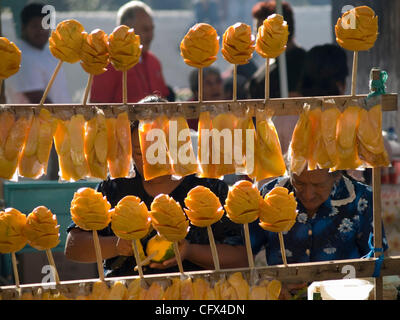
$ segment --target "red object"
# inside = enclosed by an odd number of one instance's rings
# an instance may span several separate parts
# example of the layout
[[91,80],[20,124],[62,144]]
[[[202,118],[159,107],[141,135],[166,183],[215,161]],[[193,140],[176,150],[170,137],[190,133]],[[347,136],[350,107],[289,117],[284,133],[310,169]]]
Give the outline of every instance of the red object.
[[[127,99],[129,103],[135,103],[149,95],[157,94],[164,98],[168,96],[169,92],[162,74],[161,64],[155,55],[150,52],[142,53],[142,55],[139,63],[127,71]],[[96,103],[122,103],[122,72],[115,70],[111,63],[107,68],[108,70],[104,73],[100,75],[94,76],[91,90],[90,101]]]
[[389,178],[389,182],[392,184],[400,184],[400,159],[395,159],[393,160],[392,161],[392,166],[390,169]]

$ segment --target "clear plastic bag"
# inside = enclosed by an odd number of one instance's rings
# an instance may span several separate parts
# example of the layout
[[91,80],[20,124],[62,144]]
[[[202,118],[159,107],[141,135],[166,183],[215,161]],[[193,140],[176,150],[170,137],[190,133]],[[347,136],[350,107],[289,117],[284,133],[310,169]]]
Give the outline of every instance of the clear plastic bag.
[[380,104],[376,104],[371,107],[362,108],[359,114],[360,120],[357,132],[357,142],[359,157],[365,167],[385,167],[390,166],[390,162],[389,157],[384,145],[384,141],[382,133],[382,109]]
[[357,132],[360,121],[360,114],[361,108],[359,105],[358,101],[354,100],[349,102],[349,103],[338,118],[336,135],[337,149],[337,163],[333,170],[346,170],[359,168],[362,164],[358,154],[357,141]]
[[86,122],[85,127],[85,131],[84,150],[86,158],[88,163],[89,171],[89,177],[94,178],[98,178],[104,180],[107,178],[108,171],[107,158],[108,150],[107,127],[106,122],[106,118],[103,111],[97,108],[94,111],[93,117]]
[[164,114],[160,114],[154,119],[148,118],[139,122],[139,135],[140,145],[143,162],[143,174],[145,180],[150,180],[160,176],[173,175],[173,171],[172,162],[169,154],[168,147],[167,136],[166,132],[168,132],[168,117]]
[[77,114],[75,110],[71,109],[72,110],[62,110],[56,114],[59,119],[57,128],[54,137],[55,148],[58,156],[59,164],[59,176],[61,180],[70,181],[77,181],[86,178],[89,173],[89,167],[85,156],[84,149],[85,125],[85,118],[83,114]]
[[256,110],[256,127],[255,150],[255,159],[254,163],[255,165],[254,172],[249,176],[257,181],[273,177],[281,176],[285,173],[286,169],[279,140],[275,127],[271,119],[273,115],[273,111],[269,109],[264,110]]
[[174,176],[180,178],[189,175],[194,174],[198,172],[198,167],[197,160],[195,156],[188,123],[184,116],[181,115],[176,112],[167,112],[169,120],[166,130],[166,139]]
[[223,106],[215,106],[209,110],[203,110],[200,112],[198,129],[199,138],[198,143],[198,153],[197,155],[200,168],[199,176],[206,178],[220,178],[226,175],[235,173],[236,171],[234,160],[234,132],[237,127],[239,120],[233,113],[223,108]]
[[53,139],[57,126],[57,119],[53,117],[52,113],[49,110],[42,108],[39,112],[35,112],[28,131],[26,141],[19,157],[18,168],[18,175],[29,178],[36,179],[47,173],[47,167],[51,149],[53,144]]
[[0,115],[0,178],[16,181],[18,177],[17,172],[18,160],[27,137],[28,131],[31,125],[33,116],[32,109],[18,108],[15,113],[6,108],[2,108]]
[[111,113],[109,112],[106,113],[107,141],[108,146],[107,157],[108,168],[111,178],[131,177],[133,174],[132,145],[130,123],[128,112],[125,106],[118,109],[113,108]]

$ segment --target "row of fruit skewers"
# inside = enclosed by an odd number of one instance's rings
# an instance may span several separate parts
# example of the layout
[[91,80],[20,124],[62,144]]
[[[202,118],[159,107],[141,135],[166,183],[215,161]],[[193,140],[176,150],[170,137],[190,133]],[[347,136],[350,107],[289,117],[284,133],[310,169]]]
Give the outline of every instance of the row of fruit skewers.
[[[217,196],[209,189],[203,186],[193,187],[185,199],[185,206],[184,211],[179,203],[167,195],[161,194],[154,199],[149,210],[139,197],[132,196],[125,196],[112,210],[110,204],[102,194],[90,188],[83,188],[74,193],[70,208],[72,221],[82,229],[93,233],[99,276],[104,281],[104,276],[100,246],[98,239],[97,231],[105,228],[110,224],[113,231],[119,238],[131,241],[140,277],[143,277],[142,267],[145,257],[139,249],[141,239],[149,233],[151,226],[155,229],[161,239],[171,242],[181,274],[184,275],[177,242],[185,238],[189,229],[189,222],[194,226],[207,228],[216,271],[220,271],[218,255],[213,237],[211,226],[222,218],[225,209],[226,214],[233,222],[244,225],[246,247],[248,252],[249,266],[254,268],[254,264],[248,232],[247,224],[260,218],[260,225],[263,229],[281,233],[290,229],[295,222],[297,214],[296,210],[297,204],[292,193],[288,193],[287,189],[280,187],[273,188],[263,199],[257,189],[250,181],[243,180],[230,187],[224,208],[221,204]],[[60,282],[50,250],[59,244],[59,228],[56,217],[44,205],[36,208],[27,217],[18,210],[10,208],[0,213],[0,253],[12,253],[14,264],[15,253],[23,248],[27,243],[39,250],[46,250],[50,264],[54,267],[56,282]],[[155,251],[160,250],[161,258],[169,247],[160,247],[156,241],[151,251],[145,250],[149,257]],[[19,286],[18,273],[14,268],[17,287]]]
[[149,285],[145,284],[138,278],[128,282],[119,280],[108,283],[101,281],[93,282],[90,289],[69,291],[63,288],[51,290],[44,290],[40,287],[32,290],[24,290],[21,295],[7,296],[3,297],[4,300],[18,299],[21,300],[215,300],[278,300],[281,290],[281,282],[277,280],[262,279],[256,284],[250,284],[245,278],[241,272],[234,272],[226,279],[221,279],[217,281],[212,281],[206,278],[200,277],[184,279],[173,277],[167,281],[159,281],[155,280]]

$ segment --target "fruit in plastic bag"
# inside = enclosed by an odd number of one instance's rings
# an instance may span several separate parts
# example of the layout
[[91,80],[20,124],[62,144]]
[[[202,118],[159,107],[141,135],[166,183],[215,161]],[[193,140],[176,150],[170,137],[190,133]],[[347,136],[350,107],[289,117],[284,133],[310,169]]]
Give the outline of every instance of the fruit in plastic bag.
[[41,109],[39,115],[35,115],[32,120],[27,136],[26,141],[21,153],[18,164],[18,172],[20,176],[31,178],[37,178],[47,173],[47,167],[50,154],[53,143],[53,138],[57,128],[57,119],[55,119],[47,109]]
[[115,118],[106,118],[108,149],[107,160],[109,171],[111,178],[129,177],[130,173],[132,161],[132,152],[131,135],[129,118],[127,112],[122,112]]
[[85,129],[84,151],[86,156],[89,169],[89,175],[94,178],[99,178],[103,180],[107,179],[107,157],[108,145],[107,132],[106,119],[103,113],[97,113],[93,118],[86,122]]
[[360,119],[359,119],[361,108],[358,106],[348,106],[341,114],[338,120],[337,127],[337,132],[336,136],[338,156],[338,161],[336,166],[335,166],[334,170],[341,170],[354,169],[358,168],[361,164],[358,154],[357,145],[357,131]]
[[255,165],[254,172],[248,176],[250,176],[258,181],[272,177],[280,176],[284,174],[286,169],[279,140],[275,127],[271,119],[271,114],[267,112],[266,117],[259,115],[257,116],[256,125],[255,155]]
[[167,175],[171,175],[174,173],[168,149],[167,135],[168,131],[168,118],[164,115],[160,115],[156,119],[147,121],[141,121],[139,124],[139,139],[143,162],[143,174],[145,180],[150,180],[154,178]]
[[89,169],[84,151],[85,127],[85,120],[83,115],[78,114],[72,116],[69,120],[61,121],[63,120],[58,121],[58,125],[54,137],[55,146],[58,156],[60,171],[60,177],[64,180],[69,181],[71,180],[76,181],[84,178],[89,174]]
[[[168,121],[168,129],[166,133],[167,142],[168,148],[169,153],[172,164],[172,170],[174,175],[182,177],[196,173],[198,169],[198,165],[193,151],[193,147],[190,135],[190,130],[188,124],[186,120],[182,115],[178,117],[174,117]],[[187,139],[183,140],[184,136]]]
[[389,158],[384,146],[384,142],[382,134],[382,114],[381,105],[375,105],[370,110],[362,109],[360,111],[360,121],[357,132],[357,141],[359,156],[362,161],[368,166],[373,167],[382,167],[389,166],[390,164]]
[[300,115],[293,132],[289,150],[290,154],[290,170],[297,175],[300,175],[302,171],[306,168],[308,162],[309,154],[309,149],[312,130],[312,126],[309,117],[310,108],[309,105],[305,105]]

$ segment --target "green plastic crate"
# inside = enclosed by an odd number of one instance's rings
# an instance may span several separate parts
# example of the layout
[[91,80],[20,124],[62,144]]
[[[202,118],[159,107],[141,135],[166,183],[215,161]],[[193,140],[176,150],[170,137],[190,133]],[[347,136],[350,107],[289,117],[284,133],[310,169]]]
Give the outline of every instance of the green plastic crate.
[[[70,209],[70,205],[75,191],[83,187],[87,187],[96,188],[98,181],[84,181],[60,183],[56,181],[44,181],[4,182],[4,198],[5,208],[12,207],[27,215],[35,208],[42,205],[48,208],[56,215],[58,223],[60,226],[60,244],[52,250],[63,250],[66,238],[66,229],[71,222]],[[27,245],[23,250],[36,250]]]
[[[49,209],[56,215],[58,223],[60,227],[59,231],[60,235],[60,242],[57,247],[53,248],[52,251],[63,251],[65,244],[67,235],[66,230],[70,223],[72,222],[70,214],[70,205],[73,198],[74,192],[83,187],[89,187],[94,188],[98,185],[99,181],[82,181],[62,183],[55,181],[38,180],[40,181],[26,181],[14,182],[4,181],[3,185],[4,197],[4,202],[5,208],[12,207],[27,215],[35,208],[42,205]],[[3,277],[9,277],[12,272],[11,258],[10,254],[1,256],[0,263],[1,263],[0,270]],[[38,251],[27,244],[19,253]]]

